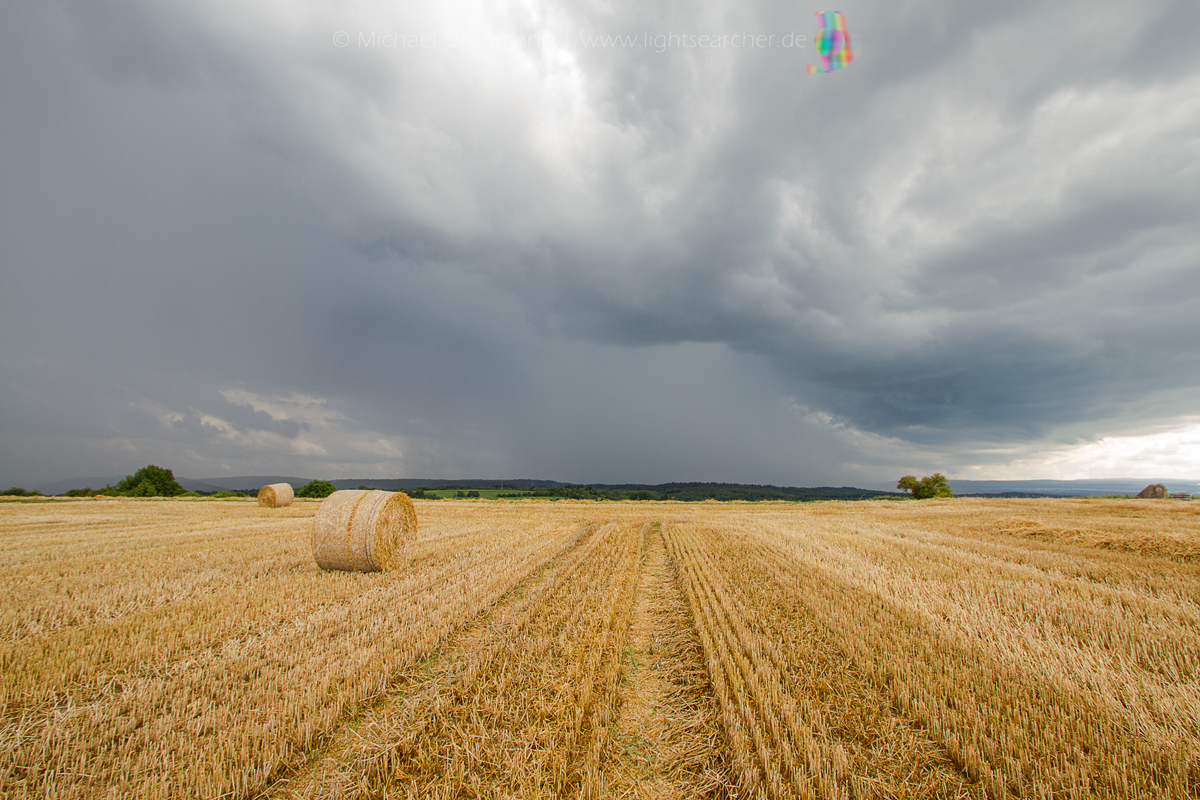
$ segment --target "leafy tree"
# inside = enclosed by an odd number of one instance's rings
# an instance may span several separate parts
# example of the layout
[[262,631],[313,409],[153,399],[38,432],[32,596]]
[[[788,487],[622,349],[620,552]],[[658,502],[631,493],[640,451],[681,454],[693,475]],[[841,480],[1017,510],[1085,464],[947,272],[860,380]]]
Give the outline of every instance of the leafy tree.
[[128,496],[144,497],[155,496],[179,496],[187,492],[175,479],[172,470],[153,465],[149,465],[140,469],[132,475],[128,475],[118,483],[116,488],[118,493]]
[[295,492],[295,496],[303,498],[323,499],[333,493],[336,489],[335,485],[330,481],[318,480],[313,480],[301,487]]
[[480,491],[472,489],[467,492],[466,495],[467,498],[480,498]]
[[13,487],[2,493],[3,495],[12,496],[28,497],[37,496],[41,496],[41,493],[35,490],[31,491],[20,487]]
[[902,476],[897,485],[899,490],[911,492],[913,499],[925,499],[939,497],[952,497],[952,491],[945,476],[940,473],[934,473],[933,475],[917,479],[911,475]]

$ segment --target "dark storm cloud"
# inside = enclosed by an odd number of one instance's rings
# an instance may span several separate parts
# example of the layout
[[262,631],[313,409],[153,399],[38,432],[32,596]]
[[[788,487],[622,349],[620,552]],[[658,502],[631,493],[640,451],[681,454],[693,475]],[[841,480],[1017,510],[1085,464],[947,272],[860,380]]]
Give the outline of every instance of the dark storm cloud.
[[[165,453],[191,470],[315,474],[551,474],[576,480],[711,478],[789,482],[861,479],[929,458],[948,466],[1034,459],[1039,449],[1140,428],[1147,408],[1166,420],[1193,412],[1200,376],[1196,352],[1200,136],[1200,15],[1194,3],[855,3],[843,7],[859,57],[836,75],[807,75],[816,11],[789,3],[727,4],[694,9],[668,4],[436,6],[109,2],[5,5],[0,164],[6,336],[4,438],[52,479],[71,457],[38,455],[38,436],[63,414],[81,438],[55,437],[55,453],[87,438],[91,452]],[[638,35],[807,35],[808,48],[640,46]],[[428,35],[432,46],[387,47],[371,34]]]

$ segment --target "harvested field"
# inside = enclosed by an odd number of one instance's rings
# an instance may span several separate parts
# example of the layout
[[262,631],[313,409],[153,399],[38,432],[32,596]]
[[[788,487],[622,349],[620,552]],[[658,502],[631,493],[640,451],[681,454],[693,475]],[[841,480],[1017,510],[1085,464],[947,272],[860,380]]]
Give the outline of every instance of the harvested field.
[[324,572],[312,561],[311,538],[318,502],[300,500],[278,510],[238,501],[91,500],[0,503],[0,797],[317,797],[1193,798],[1200,789],[1200,502],[1104,500],[973,500],[786,504],[415,502],[420,529],[395,572]]

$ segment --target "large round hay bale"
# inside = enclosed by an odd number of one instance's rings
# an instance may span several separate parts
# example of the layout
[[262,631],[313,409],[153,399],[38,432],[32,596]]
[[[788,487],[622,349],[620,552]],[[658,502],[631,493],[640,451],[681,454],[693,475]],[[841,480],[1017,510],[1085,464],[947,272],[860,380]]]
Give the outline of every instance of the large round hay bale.
[[294,496],[293,488],[287,483],[279,483],[264,486],[260,489],[257,496],[259,505],[265,506],[269,508],[277,508],[287,506],[292,503]]
[[313,531],[313,552],[316,563],[321,569],[369,572],[394,569],[404,564],[406,544],[416,537],[417,523],[415,510],[407,494],[375,490],[344,490],[334,492],[324,500],[315,517]]

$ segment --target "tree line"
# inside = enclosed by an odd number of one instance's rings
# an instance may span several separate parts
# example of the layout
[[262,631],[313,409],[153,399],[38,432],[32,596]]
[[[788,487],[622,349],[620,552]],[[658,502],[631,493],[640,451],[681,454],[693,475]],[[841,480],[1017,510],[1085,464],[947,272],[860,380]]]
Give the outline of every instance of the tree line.
[[[670,483],[654,485],[593,485],[569,484],[564,486],[536,487],[498,494],[499,498],[509,499],[532,498],[603,501],[639,501],[672,500],[683,502],[716,501],[753,501],[775,500],[806,502],[826,500],[861,500],[905,496],[894,492],[882,492],[851,487],[816,487],[812,488],[716,483]],[[254,497],[258,491],[221,490],[216,492],[188,492],[175,478],[171,469],[150,464],[123,478],[117,485],[95,490],[89,487],[69,490],[63,494],[69,497],[94,496],[157,497],[203,496],[218,497]],[[952,491],[944,474],[935,473],[919,479],[912,475],[902,476],[896,487],[914,499],[952,497]],[[333,482],[325,480],[312,480],[295,490],[297,498],[323,499],[337,490]],[[440,495],[427,486],[406,491],[414,499],[441,499]],[[455,498],[478,498],[481,494],[476,488],[455,490]],[[39,492],[13,487],[3,494],[13,496],[40,496]],[[359,489],[372,489],[364,484]]]

